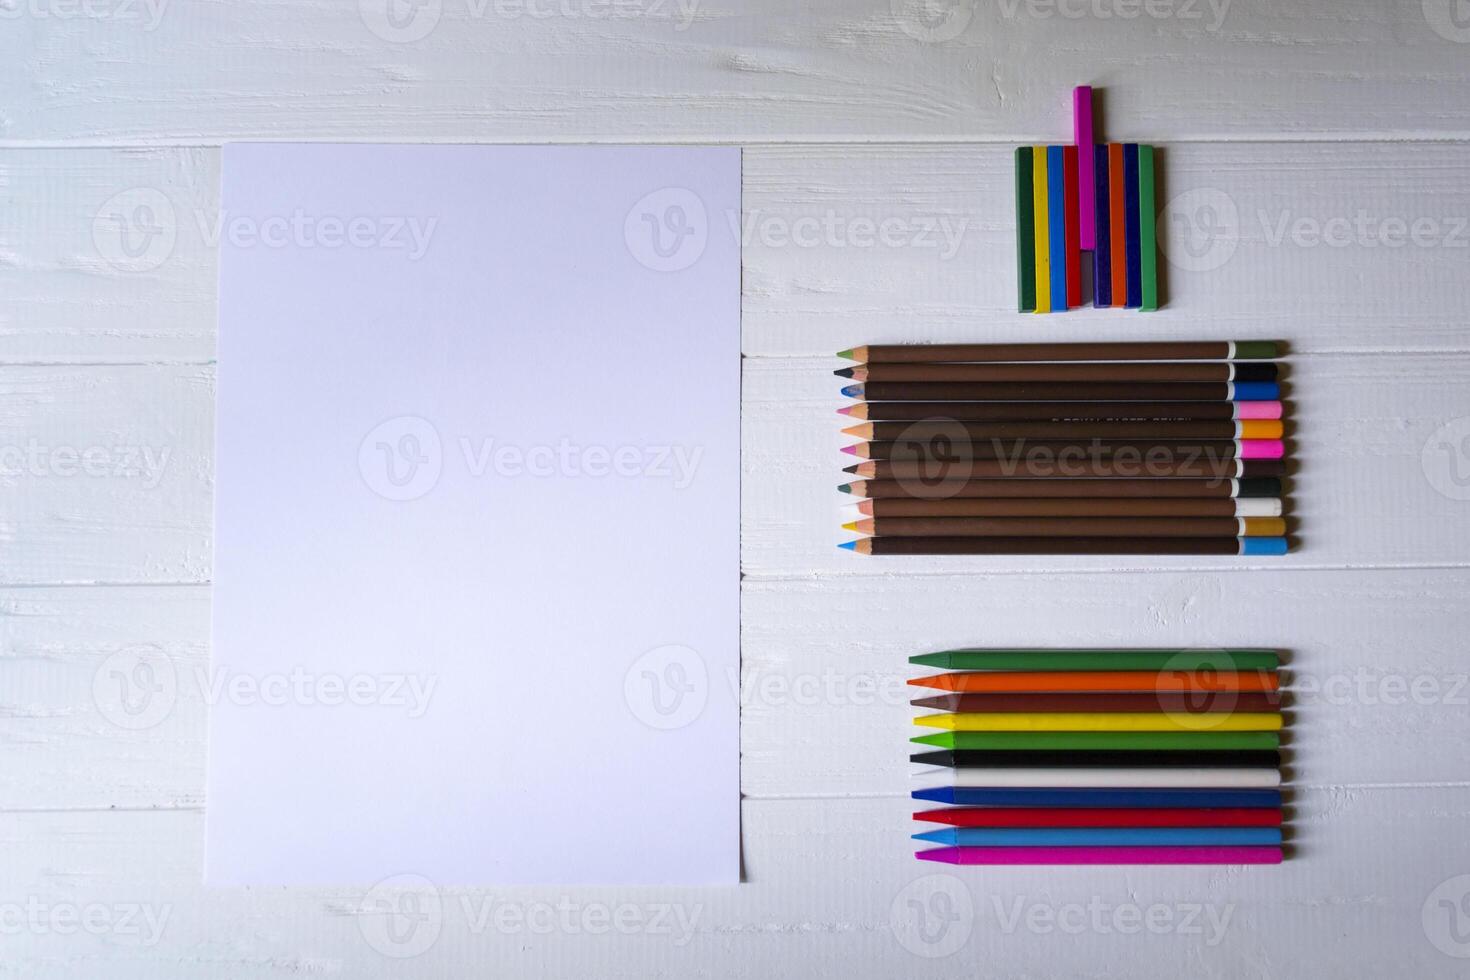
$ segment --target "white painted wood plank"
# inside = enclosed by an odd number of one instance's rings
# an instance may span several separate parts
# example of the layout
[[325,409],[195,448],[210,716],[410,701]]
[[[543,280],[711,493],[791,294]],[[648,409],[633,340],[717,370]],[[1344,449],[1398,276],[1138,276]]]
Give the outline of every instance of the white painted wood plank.
[[204,238],[218,212],[218,150],[171,148],[164,150],[0,150],[0,196],[6,201],[0,240],[0,362],[205,360],[213,356],[216,291],[216,251]]
[[[1112,558],[865,558],[836,549],[853,501],[837,491],[845,455],[834,359],[746,359],[744,386],[743,564],[747,574],[763,577],[832,573],[862,575],[1036,570],[1333,567],[1464,564],[1470,529],[1465,433],[1470,397],[1463,382],[1470,357],[1323,355],[1291,359],[1294,523],[1301,547],[1284,559]],[[0,567],[0,581],[12,584],[202,582],[209,576],[212,462],[212,370],[208,365],[9,368],[0,373],[0,484],[8,490],[0,505],[6,560]]]
[[[28,976],[285,978],[316,974],[364,977],[463,975],[469,964],[485,975],[564,977],[809,977],[1241,976],[1462,977],[1463,931],[1450,931],[1470,871],[1470,846],[1461,830],[1470,813],[1470,790],[1303,793],[1295,803],[1293,857],[1278,868],[944,868],[919,863],[911,856],[909,807],[903,800],[750,801],[743,808],[746,884],[725,889],[465,889],[420,880],[372,889],[205,889],[200,886],[203,814],[198,811],[17,814],[0,816],[0,907],[7,911],[7,966]],[[95,931],[54,927],[85,915]]]
[[[1272,337],[1290,340],[1295,351],[1465,350],[1463,311],[1470,303],[1470,154],[1457,145],[1280,144],[1180,145],[1164,148],[1160,200],[1164,248],[1179,264],[1165,266],[1169,306],[1156,314],[1087,310],[1040,319],[1016,314],[1013,179],[1010,149],[978,146],[756,146],[744,151],[744,214],[711,216],[717,234],[739,235],[744,263],[744,345],[747,355],[823,355],[860,343],[1045,337],[1049,340]],[[181,148],[133,149],[0,150],[0,187],[12,203],[0,242],[0,363],[206,361],[214,353],[218,150]],[[1399,246],[1379,245],[1385,231]]]
[[1463,380],[1470,365],[1466,355],[1315,355],[1288,359],[1288,451],[1295,473],[1290,482],[1289,516],[1298,544],[1292,554],[1279,558],[1138,557],[866,557],[835,547],[854,536],[839,526],[853,516],[855,500],[835,488],[851,478],[841,467],[853,459],[838,450],[854,440],[840,433],[846,420],[834,410],[848,400],[838,394],[843,380],[830,375],[838,359],[746,359],[744,377],[743,474],[743,561],[746,574],[762,577],[812,574],[873,575],[1123,569],[1153,570],[1342,567],[1464,564],[1470,535],[1470,394]]
[[[1364,786],[1470,786],[1470,686],[1459,643],[1470,622],[1464,600],[1470,573],[1457,570],[1263,572],[1247,576],[1130,574],[907,578],[744,584],[741,677],[712,677],[708,683],[739,686],[742,708],[742,788],[749,798],[904,795],[909,789],[911,718],[908,655],[959,646],[1275,646],[1285,651],[1290,705],[1289,778],[1295,785],[1340,790]],[[202,804],[207,712],[223,692],[208,665],[209,590],[203,587],[42,588],[0,590],[0,708],[9,764],[0,768],[0,810],[179,807]]]
[[1249,144],[1171,144],[1160,148],[1162,181],[1157,194],[1165,307],[1156,313],[1085,309],[1039,317],[1017,312],[1014,169],[1012,149],[957,146],[770,147],[744,155],[745,353],[819,356],[866,343],[1019,340],[1280,339],[1299,352],[1373,350],[1466,349],[1464,311],[1470,304],[1470,155],[1461,145]]
[[4,582],[204,582],[211,563],[213,403],[213,369],[207,366],[13,367],[0,372],[0,546],[3,550],[0,577]]
[[744,599],[742,714],[743,786],[747,796],[903,794],[911,788],[908,738],[923,731],[912,724],[911,698],[933,693],[907,686],[907,679],[935,672],[906,663],[912,654],[965,647],[1265,647],[1283,650],[1288,697],[1287,774],[1293,785],[1334,788],[1363,785],[1470,785],[1470,675],[1461,650],[1470,615],[1463,598],[1470,586],[1470,571],[1369,571],[1152,574],[897,577],[771,583],[746,581]]
[[107,0],[82,6],[54,0],[19,0],[7,8],[0,53],[0,139],[14,144],[211,144],[231,138],[475,141],[920,139],[1029,140],[1067,134],[1070,87],[1084,81],[1106,88],[1110,137],[1159,139],[1462,138],[1470,134],[1470,61],[1452,0],[1302,0],[1289,4],[1194,0],[937,0],[823,0],[794,7],[771,0],[558,0],[436,0],[390,8],[386,0],[198,4],[150,0]]

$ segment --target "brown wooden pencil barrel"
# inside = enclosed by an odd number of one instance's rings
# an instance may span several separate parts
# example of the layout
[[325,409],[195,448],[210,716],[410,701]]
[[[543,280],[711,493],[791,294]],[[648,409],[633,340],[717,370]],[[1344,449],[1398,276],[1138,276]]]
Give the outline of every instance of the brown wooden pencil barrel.
[[[977,478],[931,486],[927,492],[929,498],[999,498],[1050,497],[1075,498],[1105,495],[1112,497],[1201,497],[1230,498],[1232,492],[1231,481],[1227,479],[1131,480],[1064,479],[994,479]],[[913,479],[879,478],[856,481],[852,486],[857,495],[875,499],[890,498],[926,499],[926,486]]]
[[1226,383],[1070,383],[1064,382],[1008,383],[1004,382],[986,383],[871,382],[862,384],[862,398],[868,401],[1119,401],[1222,401],[1230,399],[1230,386]]
[[1200,696],[1196,693],[1160,691],[1153,692],[1017,693],[952,693],[913,699],[910,705],[938,711],[971,713],[1062,712],[1167,712],[1201,714],[1237,712],[1268,713],[1281,711],[1281,695],[1275,691],[1232,692],[1227,696]]
[[1172,455],[1194,459],[1233,459],[1239,454],[1239,445],[1235,440],[1190,441],[1094,439],[1090,440],[1039,440],[1019,438],[994,438],[960,442],[944,439],[928,440],[874,441],[858,444],[856,455],[865,459],[897,459],[945,462],[969,460],[1018,459],[1030,454],[1040,457],[1047,454],[1095,454],[1102,457],[1123,453],[1160,456]]
[[858,437],[879,441],[920,440],[937,437],[955,438],[962,434],[972,440],[1007,439],[1048,441],[1106,439],[1131,440],[1147,439],[1174,440],[1192,439],[1223,440],[1236,438],[1237,422],[1221,420],[1135,420],[1113,421],[1084,420],[1080,421],[982,421],[978,422],[882,421],[868,423],[872,435]]
[[1228,342],[1106,342],[1098,343],[941,344],[871,345],[857,349],[869,363],[986,362],[1023,361],[1090,361],[1142,359],[1223,359],[1231,356]]
[[1222,555],[1238,555],[1241,547],[1235,537],[1146,538],[1090,537],[1028,537],[965,538],[961,537],[875,537],[857,542],[859,552],[875,555]]
[[917,518],[879,518],[859,524],[858,531],[882,537],[1167,537],[1172,538],[1234,536],[1241,533],[1238,518],[1104,517],[1055,517],[939,518],[921,517]]
[[966,421],[1001,420],[1130,420],[1134,419],[1229,420],[1234,419],[1235,403],[1226,401],[1200,402],[1062,402],[866,402],[858,404],[859,411],[850,416],[862,420],[951,420]]
[[[867,383],[894,382],[950,383],[1033,382],[1135,383],[1142,382],[1225,382],[1235,380],[1234,365],[1229,362],[1178,363],[1161,361],[1149,363],[1056,363],[1052,362],[989,364],[974,363],[960,364],[867,364],[855,369],[854,379]],[[1251,365],[1252,380],[1274,380],[1277,372],[1274,364]]]
[[1221,497],[1211,499],[1142,497],[1136,498],[1089,498],[1047,498],[1037,499],[953,498],[930,500],[919,498],[884,498],[865,501],[863,512],[877,518],[1033,517],[1210,517],[1233,518],[1236,512],[1236,502],[1233,498]]
[[[873,461],[859,465],[872,471],[859,473],[866,478],[903,480],[926,486],[944,486],[972,480],[1024,479],[1065,479],[1080,480],[1147,479],[1164,480],[1180,478],[1226,480],[1239,476],[1243,478],[1279,477],[1285,474],[1280,460],[1161,460],[1137,459],[1130,455],[1105,458],[1087,458],[968,460],[957,462],[931,462],[900,460]],[[1110,496],[1118,495],[1108,487],[1100,487],[1097,492]]]

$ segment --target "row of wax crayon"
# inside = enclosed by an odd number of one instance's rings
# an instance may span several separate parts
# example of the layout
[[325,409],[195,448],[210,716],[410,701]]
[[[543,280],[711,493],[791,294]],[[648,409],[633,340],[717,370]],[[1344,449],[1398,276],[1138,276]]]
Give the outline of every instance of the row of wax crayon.
[[856,517],[843,527],[867,536],[840,546],[868,555],[1126,554],[1131,555],[1282,555],[1289,547],[1283,489],[1287,449],[1277,345],[1272,342],[1122,342],[864,346],[839,354],[860,363],[835,373],[854,382],[842,391],[856,402],[837,411],[857,423],[842,430],[861,441],[842,450],[859,460],[845,469],[856,478],[838,488],[858,498]]
[[1155,154],[1153,146],[1115,143],[1091,147],[1051,146],[1021,147],[1016,150],[1016,178],[1019,311],[1043,313],[1082,307],[1082,256],[1077,167],[1078,152],[1093,154],[1095,246],[1092,251],[1094,305],[1156,310],[1159,304],[1154,183]]
[[1133,143],[1096,143],[1094,137],[1091,86],[1078,86],[1074,92],[1075,143],[1071,146],[1023,146],[1015,150],[1019,311],[1045,313],[1083,306],[1082,282],[1083,252],[1092,252],[1093,306],[1155,310],[1159,307],[1155,198],[1155,147]]
[[926,806],[914,818],[933,827],[912,835],[925,845],[918,859],[958,865],[1069,864],[1278,864],[1283,856],[1280,741],[1283,728],[1277,654],[1274,650],[996,650],[963,649],[910,657],[911,664],[947,671],[908,682],[935,692],[912,703],[925,711],[914,723],[934,732],[915,737],[911,762],[922,766],[912,797]]

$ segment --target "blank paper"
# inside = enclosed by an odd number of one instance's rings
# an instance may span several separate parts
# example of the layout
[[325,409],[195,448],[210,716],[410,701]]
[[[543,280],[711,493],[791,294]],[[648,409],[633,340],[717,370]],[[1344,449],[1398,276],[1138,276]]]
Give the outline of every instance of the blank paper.
[[213,884],[370,884],[391,875],[419,874],[438,884],[553,883],[731,884],[738,879],[739,351],[739,150],[722,148],[516,147],[243,144],[225,147],[221,217],[213,652],[205,683],[212,713],[207,809],[207,880]]

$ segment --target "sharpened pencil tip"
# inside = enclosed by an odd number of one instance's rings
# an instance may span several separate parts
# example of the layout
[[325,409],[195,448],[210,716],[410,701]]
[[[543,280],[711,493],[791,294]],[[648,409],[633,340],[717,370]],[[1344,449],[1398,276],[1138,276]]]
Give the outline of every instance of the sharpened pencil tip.
[[838,547],[848,550],[855,551],[857,542],[855,540],[850,542],[844,542],[839,544]]
[[837,353],[837,357],[853,360],[855,359],[853,349],[846,349]]
[[859,383],[843,387],[842,394],[848,397],[859,398],[863,397],[863,384]]
[[855,368],[841,368],[843,369],[838,369],[833,372],[835,376],[846,378],[852,378],[855,372]]
[[836,410],[838,414],[847,415],[851,415],[854,406],[845,406],[839,408]]
[[848,522],[842,524],[843,529],[850,531],[857,532],[857,522]]
[[838,486],[839,491],[845,493],[852,493],[852,489],[851,484],[842,484]]
[[841,447],[841,452],[851,455],[857,455],[857,447],[854,445]]

